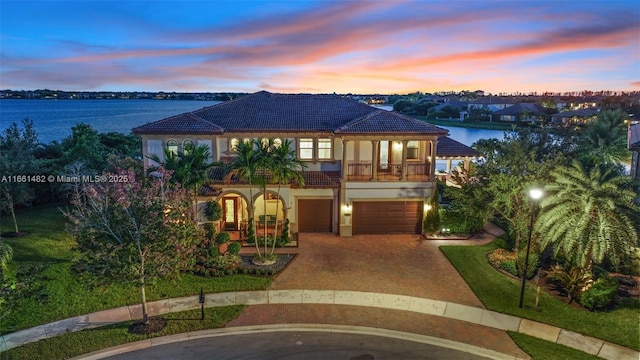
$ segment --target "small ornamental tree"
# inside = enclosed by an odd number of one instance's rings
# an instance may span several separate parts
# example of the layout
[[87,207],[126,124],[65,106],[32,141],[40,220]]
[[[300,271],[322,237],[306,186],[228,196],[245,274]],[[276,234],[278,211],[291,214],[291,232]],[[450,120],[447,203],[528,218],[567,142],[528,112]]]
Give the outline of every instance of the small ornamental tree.
[[439,193],[436,187],[432,197],[427,201],[427,205],[425,218],[423,222],[423,229],[426,234],[435,234],[440,228],[439,200]]
[[84,184],[81,196],[76,196],[73,201],[74,208],[65,214],[72,224],[72,232],[76,239],[81,256],[77,263],[80,268],[97,279],[129,283],[139,287],[142,310],[142,322],[148,325],[148,314],[146,304],[145,286],[160,278],[178,275],[180,271],[191,267],[194,259],[193,253],[201,237],[201,230],[194,221],[192,203],[187,190],[178,186],[166,187],[170,174],[165,171],[160,179],[149,179],[144,183],[138,181],[132,171],[118,171],[116,178],[126,180],[126,182],[103,182]]

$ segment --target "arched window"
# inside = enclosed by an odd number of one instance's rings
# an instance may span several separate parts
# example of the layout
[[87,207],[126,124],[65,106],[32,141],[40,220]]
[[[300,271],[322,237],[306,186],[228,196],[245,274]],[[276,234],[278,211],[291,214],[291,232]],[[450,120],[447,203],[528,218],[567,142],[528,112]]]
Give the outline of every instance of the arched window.
[[194,142],[192,140],[188,139],[183,141],[183,152],[186,154],[190,154],[195,148]]
[[237,138],[233,138],[229,140],[229,151],[237,151],[237,150],[239,143],[239,139]]
[[178,154],[178,145],[177,141],[173,140],[168,140],[166,146],[168,151],[176,155]]

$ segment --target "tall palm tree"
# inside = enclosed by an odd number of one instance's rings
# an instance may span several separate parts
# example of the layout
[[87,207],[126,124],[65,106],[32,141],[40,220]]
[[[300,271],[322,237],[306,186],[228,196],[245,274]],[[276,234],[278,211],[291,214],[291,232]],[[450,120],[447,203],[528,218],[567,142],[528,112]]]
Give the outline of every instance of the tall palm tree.
[[[296,157],[296,153],[292,146],[291,142],[287,139],[279,145],[274,147],[271,151],[273,182],[277,183],[277,190],[276,215],[278,214],[280,202],[280,195],[281,185],[288,184],[292,181],[297,182],[300,186],[304,186],[304,178],[301,172],[307,167],[306,163]],[[276,221],[274,233],[278,235],[278,222]],[[275,250],[275,240],[272,245],[271,255]]]
[[[275,148],[273,138],[256,140],[254,140],[254,145],[257,149],[256,156],[256,182],[260,185],[263,196],[263,210],[264,218],[263,222],[264,230],[263,234],[264,246],[264,254],[267,255],[268,243],[268,225],[266,188],[270,177],[272,178],[274,167],[272,152]],[[274,244],[275,242],[275,233],[274,235]]]
[[604,163],[611,164],[618,164],[630,161],[631,153],[627,147],[627,130],[624,122],[628,117],[623,111],[604,111],[598,115],[597,119],[586,126],[578,139],[578,153],[583,158],[584,162],[592,164]]
[[536,223],[536,229],[543,246],[553,245],[556,253],[561,251],[578,266],[590,270],[593,263],[599,263],[606,257],[615,263],[622,254],[639,245],[640,209],[633,201],[636,195],[630,185],[630,179],[616,171],[614,167],[596,166],[589,170],[575,160],[570,167],[558,168],[551,173],[554,181],[545,186],[545,197],[541,203],[541,211]]
[[[232,177],[236,176],[247,181],[249,185],[250,200],[249,209],[249,221],[253,221],[253,217],[255,212],[255,204],[253,196],[253,187],[257,169],[259,164],[259,157],[253,142],[241,142],[237,147],[235,156],[233,162],[229,165],[230,171],[225,177],[225,182],[229,183]],[[258,258],[262,257],[259,247],[258,242],[254,241],[256,248]]]

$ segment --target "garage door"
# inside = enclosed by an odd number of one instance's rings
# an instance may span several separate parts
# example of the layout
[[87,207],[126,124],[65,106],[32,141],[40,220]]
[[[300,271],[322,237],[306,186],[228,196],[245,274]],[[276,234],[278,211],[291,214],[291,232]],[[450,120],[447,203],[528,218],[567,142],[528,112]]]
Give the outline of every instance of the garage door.
[[298,199],[298,232],[332,232],[332,223],[333,203],[332,199]]
[[384,201],[379,202],[353,202],[353,234],[381,234],[404,233],[421,233],[422,221],[423,201]]

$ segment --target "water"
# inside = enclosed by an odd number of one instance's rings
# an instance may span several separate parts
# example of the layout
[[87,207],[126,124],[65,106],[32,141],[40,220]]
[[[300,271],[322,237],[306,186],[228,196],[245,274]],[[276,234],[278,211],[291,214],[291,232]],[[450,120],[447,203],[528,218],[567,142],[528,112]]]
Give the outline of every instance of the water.
[[[20,100],[6,99],[0,101],[0,127],[3,131],[13,122],[20,123],[23,119],[28,118],[33,121],[36,130],[42,143],[48,143],[54,140],[59,141],[71,134],[71,127],[79,123],[86,123],[92,126],[100,132],[120,132],[126,134],[130,133],[131,128],[174,115],[199,109],[219,103],[218,101],[156,100]],[[450,131],[450,137],[466,145],[470,146],[480,139],[495,138],[502,139],[503,131],[440,126]],[[379,106],[387,111],[391,108]]]
[[14,122],[19,123],[26,118],[32,120],[39,137],[40,142],[47,143],[55,140],[59,141],[71,134],[71,127],[79,123],[85,123],[90,125],[100,132],[117,132],[129,134],[131,129],[137,126],[181,113],[192,111],[219,103],[219,101],[155,100],[25,100],[3,99],[0,103],[0,128],[2,132]]

